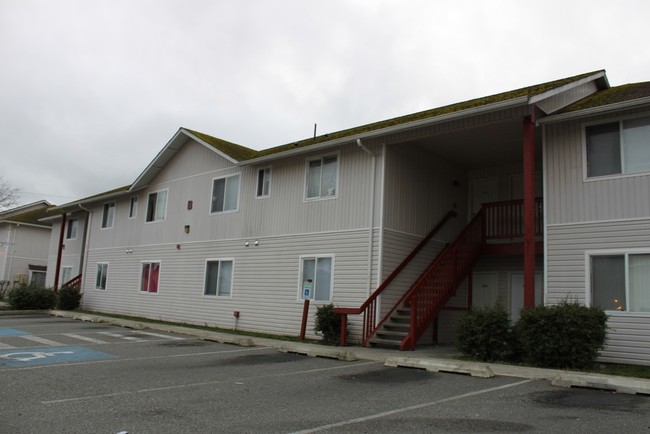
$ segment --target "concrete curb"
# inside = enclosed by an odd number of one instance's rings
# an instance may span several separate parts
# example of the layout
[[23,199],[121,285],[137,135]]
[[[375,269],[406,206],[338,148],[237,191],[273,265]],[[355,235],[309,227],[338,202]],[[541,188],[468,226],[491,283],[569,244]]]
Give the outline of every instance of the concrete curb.
[[502,376],[550,381],[552,385],[562,387],[585,387],[606,390],[611,390],[621,393],[650,395],[650,379],[613,376],[599,374],[498,364],[463,361],[451,358],[438,358],[415,352],[405,353],[409,356],[395,356],[395,351],[356,347],[345,348],[276,340],[267,338],[241,336],[220,332],[197,329],[186,327],[136,321],[91,314],[82,314],[71,311],[50,310],[52,311],[34,311],[38,313],[49,313],[50,315],[97,323],[107,323],[137,330],[147,329],[189,335],[205,340],[248,347],[257,346],[276,348],[282,352],[337,359],[344,361],[369,360],[380,362],[389,367],[404,367],[422,369],[432,372],[446,372],[471,375],[476,377],[487,378]]

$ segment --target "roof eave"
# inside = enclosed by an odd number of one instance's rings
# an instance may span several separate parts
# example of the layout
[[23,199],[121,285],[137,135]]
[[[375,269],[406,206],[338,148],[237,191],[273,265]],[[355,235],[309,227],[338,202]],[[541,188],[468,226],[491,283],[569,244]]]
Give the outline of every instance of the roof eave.
[[360,133],[313,145],[303,146],[298,148],[271,154],[260,157],[254,158],[240,162],[238,165],[243,166],[258,164],[282,158],[314,152],[320,150],[338,146],[352,142],[356,142],[357,139],[366,139],[375,138],[422,127],[436,124],[493,111],[528,105],[529,101],[527,95],[507,100],[436,116],[370,131]]
[[550,124],[577,118],[584,117],[615,111],[633,108],[638,107],[636,106],[650,105],[650,97],[644,97],[642,98],[619,102],[590,108],[549,116],[538,120],[538,125]]
[[578,80],[568,83],[564,85],[533,96],[530,99],[530,103],[534,104],[540,101],[582,85],[595,80],[599,89],[605,89],[610,87],[605,71],[603,70],[596,73]]

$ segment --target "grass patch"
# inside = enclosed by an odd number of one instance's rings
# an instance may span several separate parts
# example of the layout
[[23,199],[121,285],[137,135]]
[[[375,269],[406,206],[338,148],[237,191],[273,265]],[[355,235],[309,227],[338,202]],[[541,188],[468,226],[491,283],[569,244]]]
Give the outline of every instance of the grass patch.
[[145,323],[167,325],[223,333],[240,336],[245,336],[272,339],[293,342],[300,342],[314,344],[323,344],[322,340],[308,339],[300,340],[299,336],[283,335],[255,332],[244,331],[222,328],[213,326],[174,322],[117,314],[91,311],[87,310],[78,309],[74,312],[92,315],[135,321]]
[[600,374],[639,378],[650,379],[650,366],[619,364],[614,364],[605,363],[595,366],[597,367],[592,371]]

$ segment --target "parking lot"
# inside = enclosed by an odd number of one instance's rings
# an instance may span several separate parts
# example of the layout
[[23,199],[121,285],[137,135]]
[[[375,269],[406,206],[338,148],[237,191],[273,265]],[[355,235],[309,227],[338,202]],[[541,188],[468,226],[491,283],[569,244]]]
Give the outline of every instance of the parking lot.
[[614,429],[620,432],[650,432],[650,397],[583,389],[563,389],[550,386],[547,382],[501,377],[483,379],[404,368],[388,368],[378,362],[360,361],[350,362],[282,353],[273,348],[233,346],[206,341],[185,335],[123,328],[41,315],[0,317],[0,433],[119,433],[309,432],[601,432]]

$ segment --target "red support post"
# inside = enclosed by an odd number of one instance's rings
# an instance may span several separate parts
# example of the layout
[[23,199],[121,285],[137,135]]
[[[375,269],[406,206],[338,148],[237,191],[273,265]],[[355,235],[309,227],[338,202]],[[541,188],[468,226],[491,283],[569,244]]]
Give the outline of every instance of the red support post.
[[534,286],[535,276],[535,121],[533,115],[527,115],[523,121],[523,190],[524,238],[524,308],[530,308],[534,307],[535,301],[535,290]]
[[301,341],[305,339],[306,329],[307,322],[309,309],[310,301],[309,299],[305,299],[304,301],[302,318],[301,325],[300,339]]
[[54,276],[54,291],[57,292],[59,288],[60,271],[61,267],[62,258],[62,254],[64,246],[64,236],[66,228],[67,214],[63,211],[61,223],[61,228],[59,236],[59,241],[58,245],[57,254],[56,267]]
[[341,329],[340,342],[340,346],[345,347],[347,344],[347,314],[341,314]]

